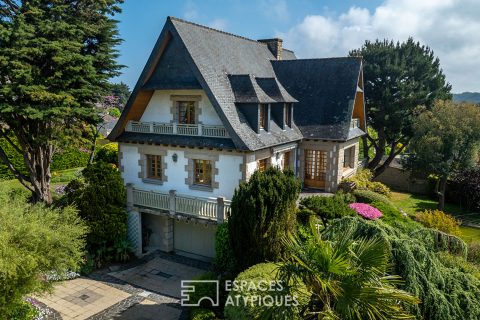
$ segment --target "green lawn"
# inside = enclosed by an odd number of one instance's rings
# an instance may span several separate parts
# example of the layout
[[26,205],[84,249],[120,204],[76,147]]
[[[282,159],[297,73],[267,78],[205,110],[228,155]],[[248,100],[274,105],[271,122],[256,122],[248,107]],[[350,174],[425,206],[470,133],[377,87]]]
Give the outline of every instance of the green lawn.
[[[422,211],[428,209],[437,209],[437,201],[433,200],[426,196],[397,192],[392,192],[391,200],[397,207],[412,215],[419,211]],[[445,212],[452,215],[465,222],[480,224],[480,214],[465,211],[457,205],[448,203],[445,203]],[[477,228],[465,226],[461,226],[462,234],[463,232],[462,238],[468,242],[473,240],[480,241],[480,228]]]

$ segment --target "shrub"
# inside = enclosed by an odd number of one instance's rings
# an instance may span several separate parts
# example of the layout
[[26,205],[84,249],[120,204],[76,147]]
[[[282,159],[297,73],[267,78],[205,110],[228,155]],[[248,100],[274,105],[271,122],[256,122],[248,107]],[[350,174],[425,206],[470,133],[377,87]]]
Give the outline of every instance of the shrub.
[[330,220],[343,217],[343,216],[352,215],[355,213],[348,207],[349,203],[353,202],[353,197],[349,194],[345,194],[340,192],[331,197],[325,196],[314,196],[306,197],[300,200],[300,206],[301,210],[305,209],[309,210],[318,216],[322,221],[324,225],[327,225]]
[[366,203],[370,204],[374,202],[381,202],[386,204],[390,206],[394,206],[392,202],[386,197],[373,191],[367,190],[355,190],[353,193],[355,197],[358,202]]
[[224,223],[219,225],[218,225],[215,237],[215,252],[216,252],[214,264],[217,269],[222,272],[229,272],[233,270],[236,265],[235,259],[230,242],[228,223]]
[[365,169],[358,172],[354,176],[343,180],[339,189],[342,185],[346,185],[353,184],[354,186],[354,190],[369,190],[383,195],[387,197],[391,197],[391,192],[389,188],[381,182],[377,182],[371,181],[373,177],[373,172],[367,169]]
[[[212,286],[211,283],[203,282],[196,282],[195,285],[195,292],[190,293],[190,301],[195,301],[195,302],[199,301],[204,297],[208,297],[215,301],[217,293],[216,286]],[[193,280],[218,280],[217,276],[213,272],[208,272],[194,278]],[[208,309],[212,308],[211,302],[207,300],[202,300],[200,304],[200,308],[208,308]],[[191,310],[196,310],[196,307],[193,309]]]
[[350,217],[346,217],[333,222],[324,234],[328,240],[329,236],[341,235],[352,230],[359,238],[370,238],[379,237],[386,242],[385,247],[390,250],[390,260],[392,264],[392,273],[397,274],[402,277],[402,282],[398,284],[400,288],[418,297],[423,303],[405,308],[418,319],[480,319],[480,281],[473,273],[462,271],[460,266],[453,264],[447,263],[437,254],[443,250],[457,255],[466,249],[466,244],[460,239],[432,229],[425,228],[419,224],[415,230],[410,229],[405,232],[403,226],[391,227],[380,220],[374,223],[367,220]]
[[84,219],[89,227],[89,232],[87,238],[87,243],[92,253],[105,247],[110,248],[125,239],[127,230],[127,214],[124,208],[126,200],[126,193],[121,176],[117,169],[114,166],[101,162],[90,165],[81,172],[85,181],[77,180],[70,182],[66,189],[68,202],[76,205],[80,212],[80,216]]
[[296,218],[295,213],[297,200],[300,190],[300,183],[291,170],[283,172],[270,166],[265,172],[256,171],[247,183],[242,183],[235,191],[231,205],[231,215],[228,222],[230,241],[237,264],[237,271],[243,270],[252,265],[266,261],[277,261],[284,253],[282,239],[286,233],[294,233]]
[[460,226],[460,221],[442,211],[436,210],[425,210],[425,211],[416,215],[416,219],[427,228],[431,228],[436,229],[443,232],[454,235],[461,235]]
[[78,168],[87,166],[89,160],[90,154],[88,150],[82,147],[78,148],[72,147],[68,147],[55,153],[53,157],[53,161],[52,163],[51,170],[54,171],[64,170],[72,168]]
[[21,319],[31,313],[31,309],[24,300],[25,295],[40,294],[52,288],[52,283],[46,280],[46,273],[63,274],[68,270],[75,271],[79,269],[84,253],[86,227],[74,208],[68,207],[62,209],[47,207],[42,204],[32,205],[27,203],[24,197],[16,195],[12,198],[5,196],[5,187],[0,185],[0,319]]
[[218,319],[213,311],[208,309],[200,308],[196,308],[198,309],[194,309],[191,313],[190,319],[193,320],[211,320]]
[[363,217],[370,220],[375,220],[381,217],[382,217],[382,213],[376,208],[364,203],[353,203],[348,206],[352,209],[357,213]]
[[[225,319],[230,320],[246,320],[267,318],[270,319],[301,319],[300,314],[301,310],[305,309],[308,303],[308,296],[306,286],[300,280],[294,285],[289,286],[282,284],[284,290],[272,291],[266,291],[258,290],[260,284],[276,282],[278,265],[271,263],[262,263],[253,266],[239,274],[235,280],[239,285],[237,289],[230,291],[224,310]],[[295,307],[288,307],[286,311],[284,308],[269,308],[266,306],[248,302],[252,300],[247,300],[247,304],[243,299],[247,299],[257,298],[262,299],[267,295],[280,300],[282,297],[289,295],[296,298],[299,304]],[[268,317],[264,317],[265,312],[271,312]],[[240,286],[244,280],[244,287]],[[243,298],[237,300],[238,295]],[[228,302],[230,301],[236,302],[233,304]]]
[[392,226],[397,226],[400,224],[407,228],[415,227],[419,224],[413,220],[409,217],[407,213],[403,212],[395,207],[386,204],[382,202],[373,202],[371,205],[381,211],[383,215],[382,220]]
[[[0,146],[8,156],[14,167],[19,169],[23,174],[27,174],[27,170],[24,161],[23,156],[16,151],[14,147],[9,144],[5,138],[0,138]],[[4,162],[0,161],[0,180],[7,180],[15,178],[12,172],[8,168]],[[15,137],[10,137],[13,142],[16,143]]]
[[118,144],[116,143],[108,143],[98,149],[96,153],[95,158],[94,160],[98,162],[101,161],[107,163],[118,165]]
[[121,116],[121,112],[118,108],[114,107],[108,111],[109,115],[113,117],[118,118]]
[[468,261],[469,261],[479,266],[480,266],[480,243],[479,241],[475,241],[468,244],[468,248],[467,257]]

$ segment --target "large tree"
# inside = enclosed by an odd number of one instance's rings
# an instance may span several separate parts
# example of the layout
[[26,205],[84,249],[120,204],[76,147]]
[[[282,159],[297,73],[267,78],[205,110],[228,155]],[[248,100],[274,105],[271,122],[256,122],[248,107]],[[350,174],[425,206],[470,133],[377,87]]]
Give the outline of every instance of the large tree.
[[419,105],[423,105],[430,109],[436,99],[451,99],[451,86],[446,81],[438,59],[430,48],[422,45],[410,38],[405,43],[398,43],[385,40],[372,42],[368,41],[360,48],[350,52],[350,56],[362,56],[364,63],[364,85],[368,125],[375,129],[367,134],[364,141],[364,154],[368,155],[369,148],[373,147],[375,151],[374,159],[369,159],[368,168],[374,171],[375,176],[381,174],[397,155],[404,151],[413,136],[412,123],[414,116],[413,110]]
[[437,175],[439,178],[436,190],[439,198],[439,209],[443,210],[444,206],[446,185],[449,177],[460,170],[467,170],[473,168],[478,160],[480,145],[480,107],[468,104],[456,104],[450,101],[438,101],[431,110],[423,111],[413,123],[414,134],[411,144],[411,153],[407,163],[413,170]]
[[115,47],[122,41],[118,38],[117,23],[112,16],[120,11],[118,5],[124,0],[29,0],[15,1],[0,0],[0,133],[24,159],[28,174],[24,175],[10,160],[11,156],[0,147],[0,158],[24,186],[32,192],[34,201],[51,202],[50,185],[50,165],[57,146],[75,140],[88,123],[95,123],[98,119],[95,109],[95,103],[108,88],[108,79],[118,74],[120,66],[116,63],[117,53]]

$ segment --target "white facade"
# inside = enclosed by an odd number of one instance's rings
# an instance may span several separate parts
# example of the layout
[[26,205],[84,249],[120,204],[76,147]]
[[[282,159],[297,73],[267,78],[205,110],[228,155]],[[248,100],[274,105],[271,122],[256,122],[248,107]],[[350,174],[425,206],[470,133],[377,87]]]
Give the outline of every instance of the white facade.
[[[139,175],[141,171],[141,165],[140,160],[141,152],[137,144],[119,144],[120,162],[120,166],[125,184],[131,183],[137,188],[168,193],[171,190],[176,190],[178,194],[181,194],[200,197],[224,197],[231,200],[234,191],[242,179],[243,175],[241,169],[244,157],[240,154],[233,154],[227,151],[218,154],[218,161],[214,161],[214,170],[216,171],[214,181],[218,183],[218,188],[214,188],[210,191],[193,189],[186,181],[188,177],[188,172],[185,167],[188,166],[188,159],[185,155],[185,148],[169,148],[161,146],[149,146],[149,149],[153,149],[166,152],[166,156],[163,156],[163,161],[166,166],[165,171],[166,181],[155,183],[150,182]],[[199,158],[206,153],[209,152],[202,149],[187,149],[190,156],[198,152]],[[176,154],[176,161],[174,161],[174,154]]]
[[173,120],[172,107],[173,105],[172,96],[200,96],[200,100],[198,101],[199,113],[199,122],[206,125],[223,125],[216,111],[203,90],[156,90],[149,102],[140,120],[143,122],[152,122],[169,123]]

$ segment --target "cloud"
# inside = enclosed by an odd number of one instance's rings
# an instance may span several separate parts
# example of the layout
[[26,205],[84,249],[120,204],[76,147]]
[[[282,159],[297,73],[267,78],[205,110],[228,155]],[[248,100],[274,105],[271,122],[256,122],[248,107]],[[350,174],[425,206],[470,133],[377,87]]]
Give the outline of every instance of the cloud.
[[195,3],[191,1],[188,1],[185,5],[184,11],[183,18],[190,21],[192,20],[196,20],[199,18],[199,14],[198,9]]
[[285,46],[294,50],[299,57],[315,57],[346,56],[351,49],[358,48],[367,40],[381,39],[385,38],[403,41],[411,36],[416,40],[431,47],[440,60],[448,81],[453,84],[453,92],[468,91],[480,91],[480,34],[480,20],[478,16],[480,9],[480,1],[476,0],[386,0],[372,12],[365,8],[357,7],[351,7],[348,11],[336,16],[316,15],[308,15],[299,23],[286,32],[277,34],[284,39]]

